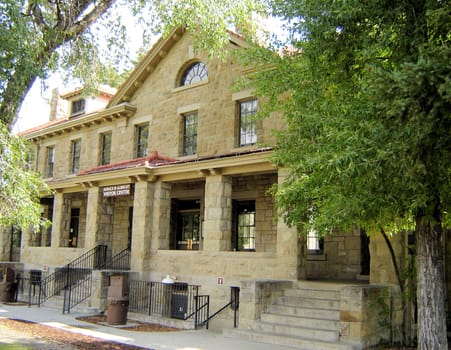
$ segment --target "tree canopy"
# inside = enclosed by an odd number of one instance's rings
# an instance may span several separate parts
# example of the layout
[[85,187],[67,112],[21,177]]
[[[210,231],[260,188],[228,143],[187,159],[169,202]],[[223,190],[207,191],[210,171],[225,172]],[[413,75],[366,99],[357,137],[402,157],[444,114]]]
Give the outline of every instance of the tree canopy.
[[273,159],[278,165],[289,168],[289,176],[275,191],[278,207],[282,209],[286,221],[303,232],[313,229],[322,234],[333,233],[336,228],[364,227],[369,232],[380,231],[397,232],[403,229],[414,229],[417,243],[417,272],[419,317],[418,338],[420,349],[446,349],[446,333],[444,298],[442,231],[449,223],[451,172],[451,84],[451,9],[449,1],[385,1],[373,2],[302,0],[284,1],[272,0],[273,12],[287,21],[291,40],[281,55],[258,47],[245,55],[245,63],[263,68],[248,78],[258,94],[269,99],[263,114],[281,111],[286,119],[286,130],[280,131]]
[[131,67],[131,56],[128,48],[130,35],[136,35],[136,31],[127,32],[123,12],[129,11],[136,25],[140,24],[143,29],[143,44],[148,45],[153,33],[160,33],[176,25],[184,25],[193,33],[203,33],[205,40],[199,41],[199,47],[209,48],[210,52],[219,53],[227,36],[224,29],[233,23],[246,23],[249,19],[247,14],[258,8],[252,0],[212,2],[207,0],[148,1],[140,0],[53,0],[1,0],[0,5],[0,142],[2,147],[0,157],[0,194],[2,198],[2,209],[0,213],[0,225],[15,224],[24,229],[30,225],[37,227],[41,222],[39,215],[39,189],[46,191],[45,183],[34,172],[25,172],[26,147],[19,138],[10,135],[7,131],[13,128],[21,103],[38,77],[44,80],[53,72],[57,71],[72,79],[79,79],[85,93],[96,91],[99,83],[106,82],[120,84],[124,76],[119,73],[122,69]]
[[1,204],[0,209],[0,226],[5,227],[9,227],[15,225],[22,229],[26,229],[32,227],[36,230],[42,225],[48,224],[41,217],[39,200],[42,192],[50,192],[48,187],[42,179],[39,173],[33,171],[29,168],[32,161],[29,157],[29,153],[27,147],[19,136],[10,134],[6,128],[0,124],[0,200]]
[[226,39],[225,29],[235,23],[245,28],[250,19],[247,14],[266,9],[260,2],[250,0],[213,2],[206,0],[174,0],[155,1],[133,0],[75,0],[65,1],[28,0],[24,1],[4,0],[0,2],[0,103],[0,119],[10,130],[16,121],[19,108],[27,93],[37,78],[45,78],[56,69],[73,78],[78,78],[86,93],[95,90],[104,77],[110,78],[112,66],[119,70],[130,66],[129,37],[138,34],[133,30],[127,32],[124,13],[128,11],[135,25],[141,25],[144,45],[148,45],[153,33],[160,33],[177,25],[183,25],[196,37],[200,32],[204,36],[203,40],[198,40],[199,46],[212,52],[220,52]]

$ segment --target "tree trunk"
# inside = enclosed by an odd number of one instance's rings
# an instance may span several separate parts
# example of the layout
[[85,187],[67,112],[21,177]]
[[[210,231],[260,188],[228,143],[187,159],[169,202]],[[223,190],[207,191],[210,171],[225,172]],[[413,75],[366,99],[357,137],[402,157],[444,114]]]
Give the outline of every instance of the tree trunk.
[[447,339],[445,301],[444,268],[444,248],[442,240],[442,230],[439,216],[434,223],[422,214],[418,214],[416,220],[416,253],[417,275],[417,293],[418,315],[418,349],[423,350],[448,350]]

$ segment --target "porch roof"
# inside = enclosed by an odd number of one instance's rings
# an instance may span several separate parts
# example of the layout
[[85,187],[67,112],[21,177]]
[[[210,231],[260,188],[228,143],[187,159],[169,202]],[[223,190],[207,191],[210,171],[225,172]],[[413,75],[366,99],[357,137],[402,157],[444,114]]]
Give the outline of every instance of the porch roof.
[[131,168],[142,167],[149,167],[151,168],[173,163],[179,162],[179,160],[168,157],[159,155],[159,154],[155,149],[150,156],[138,158],[109,164],[99,166],[79,172],[77,175],[80,176],[86,175],[106,172],[115,170],[119,170]]

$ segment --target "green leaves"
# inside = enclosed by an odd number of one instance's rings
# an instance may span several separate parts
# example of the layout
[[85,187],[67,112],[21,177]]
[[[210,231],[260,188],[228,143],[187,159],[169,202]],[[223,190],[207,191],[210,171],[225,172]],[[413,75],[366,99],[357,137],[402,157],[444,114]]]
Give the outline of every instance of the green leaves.
[[448,1],[413,3],[406,1],[386,1],[374,3],[309,0],[281,1],[273,0],[273,12],[289,21],[293,48],[285,55],[278,57],[246,50],[244,63],[271,66],[270,70],[257,72],[247,78],[254,84],[259,95],[268,96],[269,102],[263,109],[262,116],[277,112],[283,113],[287,129],[278,132],[278,142],[273,159],[276,164],[287,167],[291,170],[285,182],[274,190],[279,208],[284,211],[286,220],[304,232],[313,227],[319,232],[327,233],[336,228],[349,228],[357,224],[370,230],[412,228],[412,219],[418,211],[430,206],[438,199],[442,209],[442,215],[447,216],[450,208],[450,144],[450,106],[451,38],[449,33],[450,13]]
[[39,226],[47,223],[41,218],[39,201],[41,193],[48,193],[49,189],[38,173],[29,170],[29,165],[27,159],[28,154],[26,146],[21,138],[10,134],[4,126],[0,123],[0,199],[1,203],[0,210],[0,226],[5,226],[16,225],[25,230],[31,227],[36,230],[39,229]]

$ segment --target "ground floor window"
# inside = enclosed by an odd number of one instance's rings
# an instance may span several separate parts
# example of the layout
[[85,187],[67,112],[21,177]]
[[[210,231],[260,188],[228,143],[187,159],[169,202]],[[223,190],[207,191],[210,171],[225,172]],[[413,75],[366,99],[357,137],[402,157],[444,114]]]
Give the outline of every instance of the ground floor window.
[[310,230],[307,236],[307,248],[308,254],[323,254],[324,248],[324,238],[320,237],[319,236],[317,231],[315,230]]
[[246,201],[234,201],[233,206],[234,233],[232,242],[234,250],[241,251],[255,251],[255,233],[256,235],[255,224],[256,222],[255,217],[256,213],[255,208],[255,200],[248,200]]

